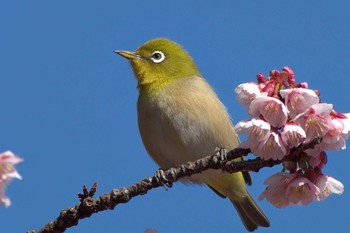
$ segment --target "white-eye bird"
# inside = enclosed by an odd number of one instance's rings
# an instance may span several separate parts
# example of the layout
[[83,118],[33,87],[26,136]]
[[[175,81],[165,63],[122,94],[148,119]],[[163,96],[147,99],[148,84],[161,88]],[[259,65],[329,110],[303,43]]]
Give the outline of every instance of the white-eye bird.
[[[201,75],[199,70],[190,56],[179,44],[164,38],[157,38],[144,44],[134,52],[120,50],[114,51],[130,61],[138,83],[139,95],[137,106],[139,130],[145,147],[152,158],[161,168],[166,169],[172,167],[176,167],[189,161],[193,161],[213,154],[216,147],[225,148],[229,150],[236,148],[240,143],[225,107],[220,101],[214,91]],[[237,210],[247,230],[254,231],[258,226],[269,227],[269,221],[247,191],[245,184],[251,182],[249,174],[240,172],[231,174],[225,173],[220,170],[210,170],[190,177],[186,181],[199,184],[206,184],[221,197],[228,197]]]

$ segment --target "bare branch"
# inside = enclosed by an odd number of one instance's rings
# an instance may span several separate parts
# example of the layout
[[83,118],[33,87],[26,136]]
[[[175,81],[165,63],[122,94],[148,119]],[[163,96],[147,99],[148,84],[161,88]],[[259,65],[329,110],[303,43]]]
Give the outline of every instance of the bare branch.
[[157,175],[152,177],[148,177],[137,183],[129,187],[125,188],[113,189],[110,193],[104,194],[94,200],[92,197],[96,190],[96,183],[89,193],[85,185],[83,189],[83,194],[79,194],[80,203],[73,207],[62,210],[59,217],[45,225],[43,228],[37,231],[29,231],[26,233],[58,233],[63,232],[68,228],[77,225],[79,220],[89,217],[95,213],[107,210],[114,209],[118,204],[125,203],[137,196],[146,194],[150,190],[164,185],[171,187],[173,183],[184,177],[188,177],[194,174],[200,173],[208,169],[221,169],[230,173],[241,171],[252,171],[257,172],[264,167],[271,167],[279,164],[285,161],[294,161],[295,157],[302,152],[313,147],[321,142],[320,137],[308,143],[303,144],[298,147],[293,149],[290,154],[281,161],[277,160],[263,160],[259,158],[236,162],[231,160],[244,156],[250,153],[250,149],[237,148],[229,152],[223,157],[219,150],[212,155],[196,161],[187,163],[177,168],[171,168],[161,172],[161,176]]

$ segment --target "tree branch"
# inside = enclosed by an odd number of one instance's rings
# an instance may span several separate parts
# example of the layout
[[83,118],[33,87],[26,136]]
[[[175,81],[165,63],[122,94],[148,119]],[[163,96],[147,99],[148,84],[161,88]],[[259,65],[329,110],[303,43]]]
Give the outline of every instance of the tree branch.
[[240,171],[252,171],[257,172],[264,167],[271,167],[280,164],[284,161],[294,161],[295,157],[302,152],[313,147],[321,142],[321,138],[317,138],[312,141],[301,145],[296,148],[292,149],[290,154],[281,161],[277,160],[265,160],[258,158],[236,162],[231,160],[244,156],[250,153],[250,149],[237,148],[228,152],[224,157],[219,150],[212,155],[196,161],[187,163],[177,168],[171,168],[164,171],[158,170],[155,176],[146,178],[139,182],[129,187],[125,188],[113,189],[110,193],[104,194],[94,200],[92,197],[96,189],[96,185],[94,185],[91,191],[87,192],[86,186],[83,194],[78,195],[82,202],[73,207],[62,210],[57,218],[47,224],[41,229],[37,231],[29,231],[26,233],[58,233],[63,232],[68,228],[77,225],[79,220],[92,216],[92,214],[107,210],[114,209],[118,204],[125,203],[137,196],[146,194],[150,190],[164,185],[171,187],[173,183],[182,178],[191,176],[209,169],[221,169],[227,172],[232,173]]

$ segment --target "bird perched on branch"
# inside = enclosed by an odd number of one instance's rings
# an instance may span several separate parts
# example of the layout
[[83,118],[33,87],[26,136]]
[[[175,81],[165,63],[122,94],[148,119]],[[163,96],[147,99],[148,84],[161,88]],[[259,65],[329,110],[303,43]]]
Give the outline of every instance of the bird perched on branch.
[[[236,148],[239,144],[239,139],[236,134],[225,107],[220,101],[213,90],[203,77],[189,54],[178,44],[164,38],[158,38],[145,43],[134,52],[119,50],[114,52],[129,60],[137,80],[137,84],[139,91],[139,96],[137,104],[139,130],[146,149],[155,162],[162,168],[176,167],[189,161],[193,161],[211,155],[217,147],[225,148],[229,150]],[[249,174],[240,172],[229,174],[219,170],[210,170],[191,176],[186,181],[192,183],[205,184],[211,188],[215,193],[224,198],[228,197],[238,212],[247,230],[254,231],[258,226],[269,227],[269,221],[247,191],[245,184],[251,182]]]

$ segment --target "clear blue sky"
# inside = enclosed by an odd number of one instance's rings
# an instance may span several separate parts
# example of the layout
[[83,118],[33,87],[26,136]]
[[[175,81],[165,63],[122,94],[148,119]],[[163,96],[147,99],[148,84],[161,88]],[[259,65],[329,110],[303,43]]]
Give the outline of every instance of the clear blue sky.
[[[106,1],[96,4],[91,1],[19,1],[1,0],[0,5],[1,34],[0,39],[0,107],[3,111],[0,115],[0,151],[12,150],[26,160],[17,166],[24,180],[12,182],[7,192],[13,203],[9,209],[0,209],[1,232],[23,232],[30,229],[37,229],[56,217],[61,209],[73,206],[77,203],[76,193],[81,191],[82,184],[92,185],[97,180],[99,184],[97,195],[108,192],[113,188],[127,186],[153,174],[157,167],[148,156],[142,144],[137,127],[136,103],[137,97],[136,83],[128,62],[113,53],[115,49],[133,50],[146,41],[158,37],[167,37],[180,43],[190,52],[204,76],[215,89],[236,123],[247,118],[243,107],[238,104],[233,90],[239,83],[255,80],[256,73],[261,72],[267,75],[270,70],[289,66],[294,69],[297,80],[309,82],[309,86],[320,91],[323,102],[333,103],[338,112],[350,112],[349,98],[350,24],[350,2],[317,0],[307,1],[218,1],[214,4],[203,1],[177,1],[171,4],[160,1]],[[83,221],[66,232],[141,232],[151,227],[167,233],[188,232],[246,232],[231,204],[213,194],[207,187],[176,185],[167,191],[161,188],[150,191],[147,195],[133,199],[130,203],[118,206],[115,210],[101,213]],[[341,196],[334,195],[325,201],[308,205],[278,209],[264,201],[258,202],[271,221],[271,228],[258,231],[271,233],[308,232],[346,232],[348,228],[350,199],[348,188],[350,184],[348,169],[350,161],[349,149],[338,153],[329,153],[329,163],[325,171],[345,184],[345,193]],[[249,189],[256,199],[265,187],[261,183],[280,168],[274,168],[252,175],[254,185]]]

